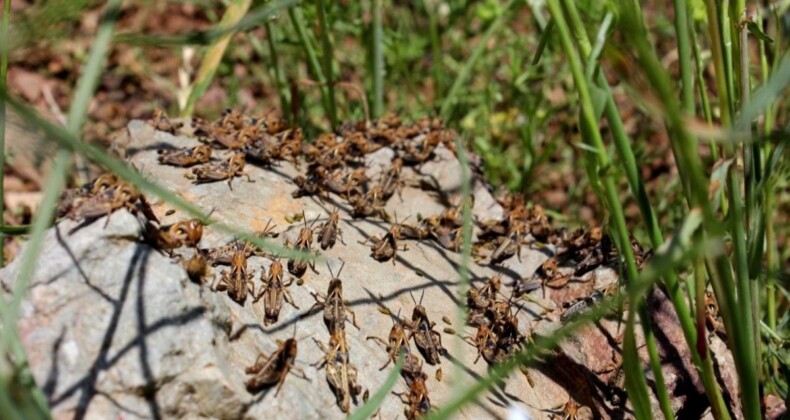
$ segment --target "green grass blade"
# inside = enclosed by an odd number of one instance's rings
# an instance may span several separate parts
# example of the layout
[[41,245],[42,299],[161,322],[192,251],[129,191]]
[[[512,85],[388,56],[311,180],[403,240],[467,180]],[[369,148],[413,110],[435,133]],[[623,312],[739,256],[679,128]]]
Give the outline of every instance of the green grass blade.
[[[267,20],[265,24],[267,36],[267,42],[271,59],[272,60],[271,67],[274,75],[274,79],[277,86],[277,89],[280,100],[280,106],[281,112],[284,116],[289,115],[288,110],[290,110],[290,103],[288,97],[288,91],[286,82],[281,71],[279,55],[277,44],[274,38],[275,36],[275,29],[271,22]],[[291,120],[291,116],[286,118]]]
[[538,65],[545,49],[554,31],[555,24],[552,18],[548,23],[542,32],[536,52],[531,63],[533,65]]
[[99,82],[109,50],[112,41],[113,33],[121,2],[120,0],[110,0],[102,24],[99,28],[87,60],[82,70],[69,110],[67,118],[67,128],[74,136],[79,136],[87,115],[89,106]]
[[596,80],[594,73],[599,70],[598,60],[607,40],[607,35],[613,20],[614,14],[610,11],[606,13],[603,21],[600,26],[596,36],[595,42],[589,54],[583,53],[583,54],[588,55],[586,59],[586,78],[591,81]]
[[377,118],[381,116],[383,111],[383,104],[384,90],[383,86],[384,80],[383,34],[382,21],[382,0],[374,0],[373,3],[373,87],[373,113],[372,118]]
[[494,20],[481,38],[478,45],[474,49],[469,57],[461,68],[447,95],[444,100],[440,110],[440,115],[443,120],[447,121],[456,104],[456,97],[460,94],[466,83],[472,71],[488,47],[489,42],[505,25],[511,15],[511,9],[516,0],[509,0],[507,4],[503,7],[502,13],[498,16]]
[[395,385],[402,369],[403,361],[403,354],[398,359],[395,366],[389,374],[380,388],[367,402],[357,409],[349,416],[348,420],[365,420],[370,418],[378,409]]
[[734,129],[748,129],[752,121],[765,110],[766,106],[772,104],[779,96],[785,92],[785,88],[790,84],[790,53],[786,53],[763,86],[758,89],[751,95],[749,103],[742,111],[735,121]]
[[629,313],[623,344],[623,369],[625,373],[625,385],[636,419],[653,419],[649,397],[647,392],[648,388],[647,382],[640,362],[639,355],[636,345],[634,326],[635,322],[635,313],[632,309]]
[[321,32],[320,36],[322,48],[322,63],[326,86],[326,92],[328,103],[328,114],[332,129],[337,128],[338,121],[335,91],[335,82],[333,73],[333,57],[334,59],[333,47],[330,38],[331,27],[327,17],[326,4],[325,0],[318,0],[317,5],[318,10],[319,24]]
[[[81,137],[81,131],[87,115],[89,106],[100,80],[101,76],[111,44],[116,21],[119,13],[121,0],[110,0],[108,4],[102,23],[98,30],[87,60],[83,68],[74,93],[67,118],[67,129],[77,137]],[[78,182],[85,182],[89,176],[89,169],[83,160],[78,160]]]
[[[648,312],[643,298],[633,293],[634,283],[638,273],[622,207],[619,199],[617,187],[611,169],[611,163],[599,129],[598,122],[606,100],[601,89],[593,89],[591,81],[586,78],[579,52],[574,45],[579,43],[586,52],[591,50],[585,34],[576,32],[576,38],[574,43],[563,9],[557,0],[548,0],[547,5],[556,24],[562,47],[568,59],[581,106],[579,123],[584,141],[592,145],[595,151],[589,154],[584,154],[584,159],[591,185],[610,213],[615,242],[625,267],[625,283],[634,309],[638,311],[643,329],[651,367],[655,380],[656,393],[665,416],[671,417],[672,413],[669,395],[664,379]],[[574,28],[580,28],[581,24],[574,24]],[[633,386],[639,386],[639,382],[632,382]],[[571,15],[571,19],[578,19],[576,15]],[[638,392],[648,393],[646,388]],[[602,174],[600,181],[598,173]],[[601,187],[595,187],[600,182]]]
[[[3,7],[3,14],[0,29],[0,89],[6,91],[8,66],[9,44],[8,33],[10,14],[10,1],[5,1]],[[5,161],[5,139],[6,117],[6,109],[5,102],[0,99],[0,216],[5,213],[4,177]],[[5,266],[4,251],[4,235],[6,232],[0,235],[0,267]]]
[[423,4],[428,18],[429,33],[431,48],[431,68],[434,85],[434,104],[441,99],[444,92],[445,81],[444,72],[442,67],[443,61],[441,38],[439,27],[438,8],[440,4],[436,2],[423,0]]
[[[227,32],[210,46],[202,61],[190,91],[185,108],[181,112],[181,117],[188,117],[192,116],[196,102],[205,92],[211,83],[224,55],[228,45],[235,32]],[[252,0],[233,0],[228,6],[218,27],[225,29],[237,26],[247,12],[251,4]]]
[[296,32],[301,46],[306,56],[309,70],[315,78],[319,84],[318,88],[321,95],[322,104],[326,115],[330,115],[330,106],[325,76],[322,69],[319,59],[312,41],[307,31],[302,11],[299,6],[288,8],[289,17]]
[[18,226],[0,226],[0,232],[4,235],[24,235],[30,232],[31,225],[20,225]]
[[[471,261],[472,235],[473,231],[472,214],[473,206],[472,195],[471,176],[468,156],[464,145],[460,138],[455,138],[456,153],[461,169],[461,195],[462,217],[462,235],[460,264],[458,268],[459,281],[457,291],[459,305],[456,308],[456,325],[466,325],[467,301],[466,297],[470,286],[470,274],[469,265]],[[452,379],[452,395],[460,395],[464,382],[460,380],[462,376],[462,366],[454,363]],[[460,340],[453,340],[456,346],[453,350],[457,353],[463,350],[459,347],[465,344]]]

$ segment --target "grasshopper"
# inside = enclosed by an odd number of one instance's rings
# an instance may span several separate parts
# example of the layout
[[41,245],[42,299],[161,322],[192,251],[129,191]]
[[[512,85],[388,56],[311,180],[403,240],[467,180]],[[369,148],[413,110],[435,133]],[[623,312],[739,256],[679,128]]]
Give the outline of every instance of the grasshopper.
[[497,339],[490,327],[486,325],[482,325],[477,328],[475,336],[467,338],[468,342],[472,345],[477,348],[478,352],[477,357],[474,362],[475,364],[482,357],[490,364],[495,363],[497,351]]
[[196,184],[208,183],[220,181],[227,179],[229,188],[232,192],[232,182],[235,177],[245,176],[249,182],[253,182],[250,176],[243,172],[245,164],[245,155],[242,153],[236,153],[225,161],[218,163],[210,163],[192,169],[192,174],[195,178],[193,182]]
[[491,277],[484,285],[477,289],[470,289],[467,293],[467,305],[470,311],[474,312],[481,310],[485,310],[488,306],[492,304],[495,299],[497,294],[501,288],[501,273]]
[[210,162],[212,148],[207,145],[199,145],[193,148],[181,148],[172,150],[160,149],[158,152],[158,161],[163,164],[180,167],[190,167],[198,164]]
[[125,181],[119,180],[114,185],[103,187],[97,187],[101,184],[96,184],[91,187],[92,190],[96,189],[96,193],[84,199],[77,202],[73,206],[68,212],[67,217],[73,220],[93,220],[103,216],[108,215],[121,208],[125,208],[133,212],[138,212],[138,203],[143,214],[150,220],[157,221],[156,217],[142,194],[130,183]]
[[407,328],[410,330],[409,337],[414,337],[414,341],[420,351],[428,364],[433,365],[441,363],[440,355],[447,355],[447,351],[442,346],[440,333],[433,330],[435,323],[429,320],[426,309],[421,304],[424,295],[424,291],[418,304],[412,294],[412,299],[415,304],[412,316],[411,321],[406,324]]
[[[401,226],[396,219],[396,223],[392,225],[384,236],[380,238],[377,236],[371,236],[365,241],[359,243],[364,244],[368,242],[372,242],[371,251],[371,256],[376,260],[381,262],[391,260],[394,266],[397,254],[398,246],[397,242],[401,236]],[[408,250],[408,247],[404,244],[402,249],[404,251]]]
[[155,109],[152,118],[147,121],[148,125],[159,131],[167,132],[171,134],[175,135],[179,129],[183,127],[183,123],[180,122],[176,123],[172,122],[164,113],[161,109]]
[[[217,248],[203,250],[206,254],[208,259],[213,266],[220,265],[230,265],[234,254],[238,251],[244,251],[248,258],[253,255],[258,256],[269,257],[270,253],[258,248],[252,244],[243,240],[236,239],[225,245]],[[255,235],[259,238],[274,238],[280,234],[272,231],[277,225],[271,225],[271,218],[267,223],[264,229]]]
[[331,335],[327,349],[320,341],[314,338],[314,340],[319,347],[326,355],[316,364],[321,368],[326,368],[326,373],[327,381],[336,397],[337,403],[344,413],[348,413],[352,398],[356,404],[356,398],[361,392],[361,387],[357,382],[358,376],[356,368],[349,361],[348,346],[346,342],[344,331],[340,330],[336,330]]
[[144,236],[155,248],[165,251],[169,251],[183,246],[196,248],[202,237],[203,229],[203,225],[201,221],[197,219],[189,219],[169,225],[157,227],[150,223],[146,223],[145,227]]
[[427,414],[431,409],[431,403],[425,383],[427,376],[422,372],[414,376],[408,385],[409,387],[408,393],[397,393],[393,392],[393,394],[399,397],[403,403],[407,405],[404,412],[408,420],[417,419]]
[[254,273],[247,273],[247,259],[246,255],[243,251],[239,251],[234,254],[230,272],[223,270],[220,278],[212,289],[222,291],[227,290],[230,297],[239,304],[243,304],[249,291],[251,296],[255,296],[255,288],[252,279]]
[[277,385],[275,396],[279,394],[281,388],[288,373],[298,372],[300,377],[309,381],[302,371],[294,365],[298,347],[296,339],[292,337],[283,342],[278,340],[278,348],[272,354],[268,355],[260,353],[252,367],[245,369],[245,373],[252,376],[246,381],[246,388],[251,392],[257,392],[262,389]]
[[366,337],[366,339],[371,339],[385,345],[388,355],[388,361],[378,370],[382,370],[392,362],[396,362],[399,353],[403,353],[410,354],[409,338],[404,329],[403,321],[400,320],[400,311],[397,316],[393,319],[393,324],[389,333],[388,339],[386,342],[379,337],[371,336]]
[[338,238],[344,243],[342,237],[342,231],[338,226],[340,217],[337,209],[335,209],[329,216],[328,220],[319,226],[318,240],[323,251],[334,246]]
[[204,280],[208,277],[210,272],[205,254],[198,250],[189,260],[185,259],[180,255],[177,257],[179,262],[185,270],[190,280],[201,285],[201,293]]
[[[303,212],[303,219],[304,227],[300,230],[297,241],[295,245],[295,249],[304,252],[311,252],[311,248],[313,239],[313,226],[318,218],[314,219],[312,223],[308,226]],[[300,258],[288,259],[288,271],[295,276],[299,277],[303,276],[309,265],[313,271],[317,273],[313,262]],[[290,242],[286,241],[286,246],[290,246]]]
[[337,331],[345,331],[346,312],[351,313],[352,324],[359,329],[355,319],[355,314],[351,309],[347,307],[347,302],[343,300],[342,293],[342,283],[339,276],[344,266],[344,261],[336,276],[332,273],[327,262],[327,266],[330,272],[333,277],[329,284],[326,297],[323,297],[314,292],[311,293],[316,302],[312,308],[319,307],[323,308],[323,316],[324,322],[330,333]]
[[287,283],[283,281],[283,268],[279,260],[274,260],[270,266],[268,276],[264,276],[264,271],[261,272],[261,279],[264,284],[260,292],[255,298],[253,302],[254,303],[263,298],[265,311],[264,320],[264,325],[267,326],[277,321],[284,300],[297,309],[300,309],[293,301],[292,295],[285,289],[293,283],[293,278]]

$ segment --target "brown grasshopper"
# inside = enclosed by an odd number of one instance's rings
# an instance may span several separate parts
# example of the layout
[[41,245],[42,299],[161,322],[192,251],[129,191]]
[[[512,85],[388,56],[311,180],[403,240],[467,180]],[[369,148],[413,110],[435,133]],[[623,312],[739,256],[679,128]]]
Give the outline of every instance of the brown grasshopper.
[[409,385],[409,389],[408,393],[397,393],[393,392],[393,394],[399,397],[403,403],[407,405],[404,412],[408,420],[420,418],[427,414],[431,409],[431,403],[425,383],[427,375],[421,371],[420,374],[413,376]]
[[344,261],[336,275],[332,274],[327,262],[327,266],[330,272],[333,277],[329,284],[326,297],[321,296],[315,292],[311,293],[316,301],[312,308],[319,307],[323,308],[323,316],[324,322],[331,334],[335,331],[345,330],[346,312],[351,314],[352,325],[359,329],[355,319],[355,314],[351,309],[347,307],[347,302],[343,300],[342,293],[342,283],[339,276],[344,266]]
[[141,195],[132,185],[124,181],[117,181],[115,185],[109,186],[99,189],[74,205],[66,216],[73,220],[88,219],[93,219],[110,214],[116,210],[124,207],[130,210],[134,210],[134,204]]
[[342,237],[342,231],[338,226],[340,218],[338,210],[336,208],[329,216],[328,220],[319,226],[318,239],[322,250],[325,250],[334,246],[338,238],[344,243]]
[[540,287],[543,293],[545,299],[545,287],[555,288],[553,289],[561,288],[567,284],[571,279],[570,275],[561,273],[558,268],[556,259],[553,257],[548,259],[528,278],[519,280],[514,287],[514,294],[520,295],[536,289]]
[[202,237],[203,229],[203,225],[199,219],[189,219],[169,225],[158,227],[146,222],[144,236],[155,248],[165,251],[169,251],[183,246],[196,248]]
[[468,337],[467,339],[470,344],[477,348],[478,352],[477,357],[474,362],[475,364],[482,357],[490,364],[496,363],[497,345],[497,339],[490,327],[486,325],[482,325],[477,328],[476,333],[474,337]]
[[433,330],[435,323],[429,320],[426,309],[421,304],[424,295],[424,291],[418,304],[412,294],[412,299],[415,304],[412,316],[411,321],[406,324],[407,328],[410,330],[409,337],[414,337],[414,342],[422,354],[428,364],[433,365],[441,363],[440,355],[447,355],[447,351],[442,346],[440,333]]
[[504,358],[518,350],[522,346],[526,340],[525,336],[519,332],[519,322],[517,317],[518,311],[514,314],[506,314],[499,322],[495,323],[492,330],[497,339],[497,347],[500,359]]
[[323,195],[322,184],[321,179],[314,173],[305,177],[301,175],[294,177],[293,181],[298,188],[297,190],[292,192],[292,197],[297,198],[316,195]]
[[425,219],[420,224],[416,226],[404,223],[405,221],[400,223],[400,235],[402,239],[411,239],[422,240],[430,237],[431,233],[430,227],[425,223]]
[[255,288],[252,279],[255,274],[247,272],[247,258],[245,252],[239,251],[234,254],[230,272],[223,270],[219,279],[212,289],[222,291],[227,290],[230,297],[238,303],[243,305],[249,291],[251,296],[255,296]]
[[[235,253],[243,250],[248,258],[253,255],[258,256],[270,257],[269,253],[256,247],[255,245],[240,239],[236,239],[225,245],[220,247],[201,251],[206,252],[207,259],[211,262],[212,266],[221,265],[230,265]],[[280,234],[272,231],[277,225],[271,225],[271,218],[262,231],[255,234],[259,238],[275,238]]]
[[241,153],[236,153],[225,161],[217,164],[206,164],[192,169],[192,173],[195,178],[193,182],[199,184],[228,180],[228,186],[232,191],[232,182],[235,177],[245,176],[249,182],[253,182],[249,175],[243,172],[245,164],[245,156]]
[[364,194],[358,193],[349,195],[348,202],[352,207],[352,211],[351,213],[353,218],[365,218],[375,215],[386,221],[389,221],[389,216],[384,208],[384,204],[381,197],[377,196],[376,191],[372,190]]
[[87,200],[94,196],[101,194],[106,190],[115,187],[119,181],[118,177],[113,172],[107,172],[100,175],[95,179],[78,188],[67,189],[61,194],[60,201],[58,205],[56,213],[58,218],[67,216],[77,207]]
[[348,413],[352,399],[356,402],[356,398],[361,392],[361,387],[357,381],[358,376],[356,368],[349,361],[348,346],[346,342],[344,331],[336,330],[331,335],[328,348],[323,345],[319,340],[313,338],[316,343],[325,354],[321,361],[316,364],[321,368],[325,368],[327,381],[336,397],[337,403],[344,413]]
[[158,131],[163,131],[175,135],[180,128],[183,127],[183,123],[179,122],[174,124],[164,113],[161,109],[156,109],[152,117],[148,122],[148,124]]
[[203,252],[198,251],[188,260],[179,255],[178,260],[187,273],[188,276],[192,281],[201,285],[201,291],[205,279],[209,276],[208,262]]
[[[311,252],[311,248],[313,240],[313,226],[318,218],[314,219],[312,223],[308,226],[303,212],[303,220],[304,226],[300,231],[295,245],[295,249],[304,252]],[[302,258],[290,258],[287,264],[288,270],[291,274],[298,277],[302,277],[306,271],[309,265],[313,271],[317,273],[313,262]],[[290,246],[290,242],[286,242],[286,246]]]
[[389,169],[384,173],[382,175],[379,183],[381,187],[383,200],[385,201],[392,197],[396,192],[400,195],[403,186],[403,182],[400,177],[403,166],[403,161],[399,158],[393,159],[393,161]]
[[278,319],[280,311],[284,300],[298,310],[299,308],[293,301],[292,295],[285,289],[293,283],[293,278],[287,283],[283,281],[283,268],[279,260],[274,260],[270,266],[268,276],[264,276],[264,272],[261,270],[261,279],[264,285],[256,297],[253,302],[254,303],[263,298],[265,311],[264,320],[264,325],[267,326],[275,323]]
[[203,163],[209,162],[211,157],[211,148],[207,145],[199,145],[193,148],[183,148],[171,150],[161,149],[158,152],[158,161],[163,164],[180,167],[188,167]]
[[[376,260],[381,262],[391,260],[392,260],[394,266],[397,254],[398,246],[397,242],[400,238],[401,234],[401,225],[397,222],[392,225],[384,236],[380,238],[374,235],[359,243],[364,244],[368,242],[372,242],[371,251],[371,256]],[[404,244],[402,249],[404,251],[408,250],[408,247]]]
[[497,294],[501,288],[501,273],[490,278],[484,285],[477,289],[470,289],[467,293],[467,305],[469,310],[473,312],[485,309],[492,304],[495,299]]
[[381,338],[374,336],[369,336],[365,339],[373,340],[385,345],[388,355],[388,361],[378,370],[382,370],[392,362],[397,362],[398,354],[403,353],[410,354],[411,352],[409,344],[409,339],[403,327],[403,323],[400,319],[400,311],[397,316],[393,319],[393,324],[389,333],[388,339],[386,342]]
[[251,392],[257,392],[262,389],[277,385],[275,396],[277,396],[281,388],[288,373],[298,372],[300,377],[309,381],[302,371],[294,365],[297,354],[297,342],[295,338],[290,338],[283,342],[278,340],[278,348],[272,354],[268,355],[260,353],[252,367],[245,369],[245,373],[252,376],[246,381],[246,388]]

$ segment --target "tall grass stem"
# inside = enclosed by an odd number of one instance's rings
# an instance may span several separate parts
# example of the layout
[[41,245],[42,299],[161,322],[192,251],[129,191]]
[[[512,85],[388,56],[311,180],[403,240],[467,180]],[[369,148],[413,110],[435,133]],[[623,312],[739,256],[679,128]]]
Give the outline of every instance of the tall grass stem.
[[326,86],[326,90],[328,98],[328,107],[329,118],[332,129],[336,128],[338,124],[338,120],[335,90],[335,81],[333,73],[333,61],[334,57],[333,48],[331,40],[331,26],[328,20],[325,0],[318,0],[317,5],[320,29],[321,33],[320,35],[322,47],[322,63]]
[[383,51],[384,45],[383,41],[382,4],[382,0],[374,0],[373,3],[373,114],[373,118],[377,118],[381,116],[383,112],[384,102],[384,55]]
[[[650,364],[654,377],[657,396],[665,417],[671,418],[673,414],[663,375],[649,316],[645,303],[644,297],[634,294],[635,284],[638,274],[622,208],[620,204],[615,182],[611,175],[606,175],[603,181],[603,200],[609,211],[613,222],[616,240],[627,270],[626,283],[632,308],[638,311],[650,360]],[[593,148],[597,168],[605,170],[611,165],[599,130],[586,77],[577,51],[574,46],[566,19],[558,0],[549,0],[547,4],[559,33],[561,43],[569,61],[576,89],[580,99],[581,109],[580,122],[583,136],[590,141]],[[646,381],[629,381],[639,388],[629,387],[629,396],[633,392],[642,395],[647,394]],[[641,370],[629,370],[625,375],[643,375]],[[590,154],[585,154],[585,159],[594,159]]]
[[[0,90],[5,91],[7,84],[7,77],[9,49],[9,24],[11,9],[10,10],[11,0],[3,2],[3,14],[0,29]],[[6,105],[4,100],[0,99],[0,217],[5,214],[4,176],[5,162],[5,142],[6,120]],[[0,232],[0,267],[5,265],[4,245],[5,239],[5,235]],[[3,219],[0,219],[0,224],[4,224]]]
[[[207,51],[201,63],[194,81],[185,107],[181,112],[181,117],[189,117],[193,114],[195,105],[209,87],[220,64],[231,39],[236,34],[235,30],[224,34],[211,45]],[[249,9],[253,0],[231,0],[219,24],[220,29],[231,28],[239,24]]]

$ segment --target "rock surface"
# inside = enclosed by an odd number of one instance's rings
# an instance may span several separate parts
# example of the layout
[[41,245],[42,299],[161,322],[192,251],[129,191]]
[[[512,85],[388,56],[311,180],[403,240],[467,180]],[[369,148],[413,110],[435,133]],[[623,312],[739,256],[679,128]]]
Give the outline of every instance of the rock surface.
[[[56,418],[343,418],[322,372],[312,365],[324,356],[312,339],[326,343],[329,337],[310,293],[326,293],[331,269],[335,274],[343,263],[344,296],[355,313],[360,328],[347,327],[351,363],[357,366],[360,384],[372,394],[379,389],[390,369],[378,370],[388,360],[384,348],[366,336],[387,337],[392,321],[387,312],[409,318],[413,308],[412,295],[423,303],[438,332],[447,327],[441,318],[449,317],[457,334],[441,333],[449,355],[440,366],[423,365],[433,406],[441,407],[450,397],[453,385],[463,389],[487,373],[485,361],[474,362],[476,350],[461,339],[475,330],[458,325],[457,314],[459,255],[430,242],[407,241],[409,250],[399,251],[395,264],[372,260],[369,245],[359,244],[372,235],[382,235],[390,224],[375,220],[351,220],[346,204],[333,195],[328,202],[308,197],[293,200],[291,179],[300,170],[287,162],[266,170],[249,164],[245,170],[253,182],[237,177],[232,192],[224,182],[194,186],[181,169],[158,165],[156,148],[194,146],[197,140],[158,132],[136,120],[115,146],[145,175],[197,205],[223,222],[251,231],[261,230],[271,218],[278,226],[279,240],[294,239],[302,223],[289,225],[285,219],[304,210],[307,220],[323,219],[336,206],[340,211],[344,243],[324,252],[315,272],[308,270],[303,283],[289,288],[299,310],[284,304],[278,323],[263,327],[263,303],[238,305],[226,295],[191,282],[183,269],[170,258],[135,240],[142,233],[138,220],[125,210],[81,228],[67,219],[49,230],[28,298],[23,303],[18,327],[36,380],[43,389]],[[623,416],[621,401],[606,393],[608,378],[617,374],[611,362],[619,351],[617,322],[605,321],[606,333],[597,333],[594,327],[565,344],[561,353],[525,373],[515,371],[504,384],[463,409],[463,418],[503,417],[515,409],[543,419],[572,397],[606,418]],[[406,168],[407,187],[387,203],[387,211],[401,218],[440,213],[458,187],[458,161],[446,148],[419,174]],[[271,353],[277,342],[294,336],[299,343],[296,365],[306,373],[307,381],[289,374],[278,397],[273,389],[252,395],[245,389],[245,368],[251,366],[260,352]],[[557,327],[560,310],[546,312],[541,306],[557,310],[559,302],[575,299],[616,279],[611,269],[599,269],[596,274],[561,291],[547,288],[545,300],[540,289],[531,293],[535,300],[519,312],[520,324],[545,334]],[[549,252],[523,248],[521,258],[513,257],[503,264],[506,297],[512,280],[532,274]],[[502,217],[502,210],[480,181],[474,182],[474,216],[483,219]],[[669,319],[661,327],[673,348],[686,349],[676,322]],[[396,396],[387,397],[380,410],[382,419],[403,415],[403,405]],[[232,239],[208,227],[199,246],[203,248],[222,245]],[[180,212],[170,213],[167,204],[154,202],[154,210],[165,225],[188,217]],[[471,274],[477,285],[501,269],[470,264]],[[252,256],[248,264],[257,285],[270,260]],[[391,158],[386,149],[368,156],[368,171],[374,171]],[[19,269],[18,260],[0,273],[0,280],[11,287]],[[425,184],[437,185],[449,192],[444,198],[418,187]],[[681,373],[672,375],[673,384],[686,380]],[[667,355],[667,373],[673,370],[671,354]],[[434,377],[438,367],[444,372],[441,382]],[[394,391],[406,390],[401,378]],[[215,278],[223,268],[217,266],[213,271]]]

